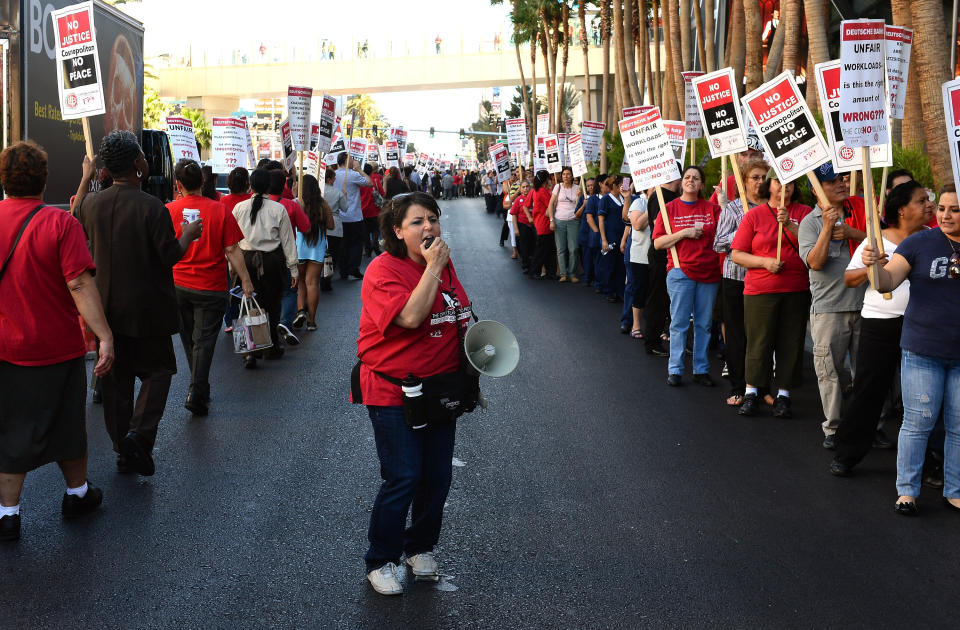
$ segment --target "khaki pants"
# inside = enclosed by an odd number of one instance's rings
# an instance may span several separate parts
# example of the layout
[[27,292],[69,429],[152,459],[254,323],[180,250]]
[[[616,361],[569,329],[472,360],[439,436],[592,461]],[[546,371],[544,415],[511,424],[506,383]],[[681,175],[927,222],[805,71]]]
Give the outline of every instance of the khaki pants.
[[[822,426],[825,435],[831,435],[835,433],[841,419],[841,412],[843,388],[847,383],[852,382],[856,367],[855,360],[857,353],[861,317],[859,312],[839,312],[837,313],[811,313],[810,318],[810,330],[813,343],[813,357],[825,419]],[[849,353],[851,363],[851,375],[843,374],[845,359]]]

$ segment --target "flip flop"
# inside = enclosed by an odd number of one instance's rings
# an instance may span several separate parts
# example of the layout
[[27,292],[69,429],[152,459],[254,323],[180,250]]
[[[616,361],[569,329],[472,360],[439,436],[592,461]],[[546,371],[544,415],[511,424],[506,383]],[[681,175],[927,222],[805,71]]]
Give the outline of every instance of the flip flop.
[[633,338],[639,340],[643,340],[644,338],[642,331],[638,329],[633,329],[635,330],[631,330],[630,335]]

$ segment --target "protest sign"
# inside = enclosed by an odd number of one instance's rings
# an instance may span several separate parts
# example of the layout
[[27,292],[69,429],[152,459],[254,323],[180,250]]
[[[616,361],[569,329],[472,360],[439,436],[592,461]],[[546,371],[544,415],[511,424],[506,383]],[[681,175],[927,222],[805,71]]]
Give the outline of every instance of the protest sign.
[[955,79],[943,84],[942,91],[948,142],[950,150],[955,187],[960,191],[960,79]]
[[421,177],[425,175],[428,169],[428,163],[429,157],[426,153],[420,152],[415,165],[415,170]]
[[585,159],[589,162],[597,162],[600,157],[600,153],[603,140],[603,135],[606,126],[605,123],[592,121],[583,121],[581,131],[581,137]]
[[365,162],[367,153],[367,141],[363,138],[350,139],[348,149],[350,158],[356,162],[361,169]]
[[245,130],[246,126],[242,120],[230,117],[212,117],[211,157],[209,162],[215,173],[228,173],[238,166],[243,166],[247,161],[247,150],[245,146],[246,136]]
[[417,156],[413,153],[407,152],[404,156],[404,165],[411,165],[411,166],[416,164],[416,158]]
[[729,67],[691,80],[696,97],[697,107],[711,154],[714,158],[742,152],[747,149],[744,127],[741,116],[734,79],[734,73]]
[[174,160],[175,162],[180,159],[191,159],[199,162],[200,158],[192,122],[189,118],[174,116],[168,116],[166,119],[167,133],[170,143]]
[[582,134],[571,134],[568,140],[568,147],[572,171],[574,177],[579,177],[584,175],[587,171],[586,161],[582,141]]
[[385,167],[400,167],[399,156],[399,146],[397,140],[387,140],[384,145],[385,155]]
[[562,169],[560,158],[558,137],[554,134],[549,134],[544,136],[544,157],[546,165],[546,170],[550,173],[559,173]]
[[312,122],[310,126],[310,132],[308,146],[308,150],[316,151],[319,141],[320,127],[320,123],[316,122]]
[[288,171],[292,169],[296,162],[296,152],[293,148],[291,130],[289,120],[285,119],[281,122],[280,128],[281,136],[281,144],[283,155],[283,163],[284,169]]
[[331,152],[334,130],[336,126],[335,107],[335,99],[325,94],[322,99],[321,110],[319,122],[317,141],[314,147],[315,151],[326,154]]
[[495,164],[495,168],[497,173],[497,180],[499,184],[509,180],[511,176],[511,172],[509,160],[509,153],[507,147],[500,143],[497,143],[490,146],[490,155]]
[[105,104],[95,32],[93,2],[84,2],[51,12],[55,41],[55,58],[62,120],[69,120],[105,114]]
[[368,139],[366,149],[366,158],[364,164],[370,163],[376,167],[379,163],[379,148],[375,140],[371,139]]
[[889,138],[888,120],[889,116],[889,102],[885,89],[886,76],[885,65],[885,25],[883,20],[862,19],[841,22],[840,126],[846,146],[857,148],[887,143]]
[[506,119],[506,126],[507,140],[509,151],[513,153],[524,153],[528,151],[527,130],[525,117]]
[[330,148],[327,153],[325,161],[329,164],[336,164],[340,154],[346,151],[346,146],[339,117],[338,119],[337,117],[335,125]]
[[621,119],[629,118],[637,115],[646,111],[649,111],[655,108],[654,106],[650,105],[642,105],[638,106],[633,106],[622,109],[622,114]]
[[538,136],[547,135],[549,132],[549,114],[538,114],[536,120],[536,133]]
[[408,141],[408,132],[401,128],[397,128],[395,134],[395,138],[398,144],[398,150],[399,154],[405,154]]
[[665,132],[671,144],[674,154],[675,159],[681,164],[685,163],[686,143],[686,132],[688,128],[684,121],[662,120]]
[[251,170],[255,168],[258,160],[254,146],[249,124],[247,119],[244,115],[239,118],[243,121],[246,139],[245,143],[247,151],[247,168]]
[[904,108],[909,70],[909,63],[911,54],[913,33],[911,29],[895,26],[885,25],[885,49],[887,80],[890,114],[893,119],[904,119]]
[[288,86],[287,101],[288,120],[290,125],[291,140],[295,151],[304,151],[309,149],[309,136],[311,119],[311,102],[313,89],[308,87]]
[[618,122],[618,124],[625,151],[625,157],[628,163],[634,187],[637,192],[681,178],[674,154],[657,107],[635,116]]
[[689,71],[681,73],[684,80],[685,94],[685,114],[684,119],[686,128],[685,133],[685,137],[689,139],[695,139],[703,136],[703,130],[699,110],[697,106],[697,97],[692,85],[693,79],[703,76],[704,73],[699,71]]
[[830,159],[830,152],[806,103],[803,99],[790,72],[784,72],[746,95],[742,100],[763,144],[765,151],[782,184],[792,181]]
[[[840,124],[840,85],[841,63],[838,59],[816,65],[815,72],[819,97],[832,158],[835,172],[842,173],[859,170],[862,166],[862,152],[846,146]],[[892,147],[889,143],[869,147],[871,166],[887,167],[892,166]]]
[[[303,168],[304,174],[310,174],[315,176],[319,169],[319,164],[321,160],[321,155],[318,151],[309,150],[304,153]],[[322,181],[318,176],[318,181],[322,186]]]
[[544,135],[536,135],[537,149],[533,159],[533,171],[536,173],[547,168],[544,142]]
[[563,167],[569,166],[568,158],[566,154],[567,133],[561,133],[557,135],[558,141],[558,145],[560,157],[560,162]]
[[325,174],[327,169],[327,165],[324,160],[320,160],[317,164],[316,175],[321,191],[323,190],[325,179]]

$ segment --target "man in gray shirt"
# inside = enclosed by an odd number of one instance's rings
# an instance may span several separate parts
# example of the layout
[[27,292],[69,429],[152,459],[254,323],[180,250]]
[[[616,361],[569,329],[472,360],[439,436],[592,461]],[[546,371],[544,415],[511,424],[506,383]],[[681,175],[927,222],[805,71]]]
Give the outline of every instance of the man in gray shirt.
[[[865,287],[847,288],[844,282],[844,272],[851,258],[851,252],[865,237],[865,233],[853,226],[865,226],[864,203],[861,198],[849,196],[849,182],[833,170],[832,163],[826,163],[814,171],[822,186],[830,207],[822,209],[819,204],[801,222],[798,235],[800,255],[809,268],[811,301],[810,331],[813,342],[814,363],[825,419],[822,425],[825,436],[823,448],[835,449],[834,435],[840,422],[843,389],[840,378],[848,352],[852,369],[855,373],[856,348],[859,336],[860,317]],[[852,375],[843,381],[852,382]]]

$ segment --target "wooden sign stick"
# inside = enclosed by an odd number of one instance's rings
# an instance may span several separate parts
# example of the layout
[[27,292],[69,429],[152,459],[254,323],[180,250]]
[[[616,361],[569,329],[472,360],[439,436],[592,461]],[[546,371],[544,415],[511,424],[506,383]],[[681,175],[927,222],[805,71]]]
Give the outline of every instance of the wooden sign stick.
[[298,172],[298,192],[297,199],[298,203],[302,208],[303,204],[303,192],[302,194],[303,186],[303,151],[298,151],[298,166],[297,164]]
[[856,195],[857,181],[857,170],[850,170],[850,195],[852,196]]
[[[875,203],[870,164],[869,147],[861,147],[862,159],[862,172],[864,179],[867,237],[871,245],[877,249],[879,257],[883,255],[882,246],[882,238],[879,233],[879,221],[875,209]],[[879,283],[878,267],[874,265],[868,269],[868,276],[872,290],[877,290]]]
[[[781,253],[783,234],[783,223],[778,222],[778,230],[777,253],[777,263],[781,262]],[[780,202],[780,209],[785,208],[785,186],[781,181]]]
[[884,212],[884,208],[886,189],[886,185],[889,167],[884,166],[882,172],[882,178],[879,196],[877,204],[877,214],[882,216]]
[[721,178],[720,185],[724,196],[728,196],[727,185],[727,162],[723,155],[720,157],[721,163]]
[[728,157],[730,161],[730,165],[734,175],[738,190],[739,197],[740,197],[744,213],[749,210],[748,202],[740,169],[733,154]]
[[345,167],[344,178],[342,188],[342,192],[345,194],[347,180],[350,163],[352,159],[350,153],[356,118],[356,110],[352,114],[350,128],[350,132],[348,141],[346,145],[347,159],[345,163]]
[[696,160],[695,139],[691,137],[690,142],[690,164],[696,164]]
[[[665,202],[662,194],[661,185],[656,185],[656,193],[660,209],[660,217],[663,222],[665,231],[667,235],[671,235],[672,231],[670,225],[669,220],[665,206]],[[676,248],[675,246],[670,246],[670,252],[673,260],[674,268],[680,269],[680,264]]]
[[94,152],[92,140],[92,131],[91,133],[89,118],[83,117],[81,120],[82,124],[82,128],[85,140],[86,150],[87,157],[93,160],[94,156]]

